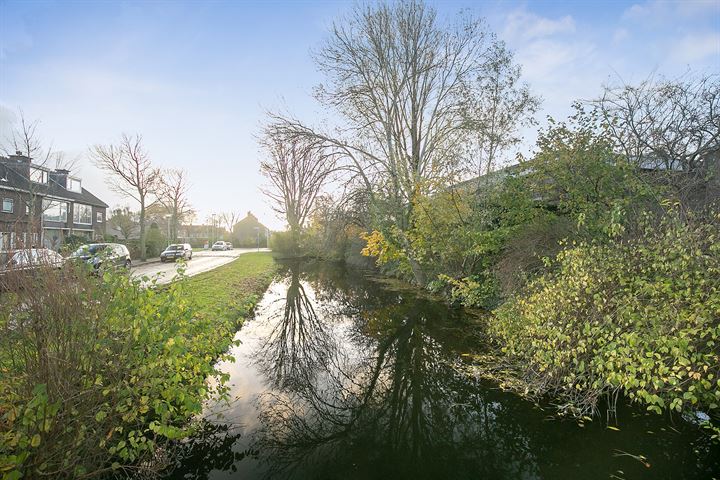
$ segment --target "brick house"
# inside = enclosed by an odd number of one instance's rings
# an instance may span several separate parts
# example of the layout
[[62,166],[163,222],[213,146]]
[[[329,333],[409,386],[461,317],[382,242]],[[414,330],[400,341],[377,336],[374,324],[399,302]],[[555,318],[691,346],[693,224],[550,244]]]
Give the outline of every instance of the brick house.
[[69,235],[84,237],[88,240],[102,239],[105,233],[106,215],[107,204],[82,187],[82,180],[66,170],[58,169],[54,170],[32,163],[32,159],[17,151],[16,154],[0,158],[0,253],[13,249],[40,245],[57,250]]

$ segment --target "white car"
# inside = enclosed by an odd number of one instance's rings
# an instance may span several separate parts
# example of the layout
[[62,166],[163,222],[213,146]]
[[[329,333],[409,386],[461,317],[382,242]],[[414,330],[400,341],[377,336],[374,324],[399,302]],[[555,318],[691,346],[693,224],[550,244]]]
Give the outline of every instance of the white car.
[[228,250],[228,245],[223,241],[216,241],[212,246],[211,250],[214,251],[224,251]]
[[65,259],[59,254],[52,250],[43,248],[39,249],[24,249],[16,251],[9,260],[6,267],[8,269],[33,269],[43,267],[61,268],[65,264]]

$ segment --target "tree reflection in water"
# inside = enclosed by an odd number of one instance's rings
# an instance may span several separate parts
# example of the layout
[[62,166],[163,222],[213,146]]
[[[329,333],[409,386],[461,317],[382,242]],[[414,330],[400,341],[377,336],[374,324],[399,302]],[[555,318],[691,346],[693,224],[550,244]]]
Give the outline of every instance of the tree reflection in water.
[[[258,360],[269,374],[283,372],[284,383],[275,382],[278,389],[262,396],[259,403],[261,424],[255,447],[265,453],[272,474],[302,471],[302,476],[328,475],[365,468],[387,468],[386,473],[411,477],[438,477],[452,467],[454,477],[476,478],[479,466],[484,463],[520,476],[533,477],[535,468],[522,433],[513,422],[502,422],[502,415],[513,415],[481,395],[482,390],[457,372],[453,364],[457,356],[450,353],[436,337],[443,335],[443,318],[449,314],[446,308],[420,299],[404,302],[402,294],[377,292],[373,302],[366,288],[335,288],[336,278],[317,276],[303,285],[296,267],[291,267],[291,278],[283,318],[258,354]],[[492,453],[505,448],[501,466],[497,465],[481,444],[493,443]],[[308,290],[317,298],[323,299],[315,309],[310,302]],[[343,315],[351,312],[364,312],[356,316]],[[510,434],[514,437],[512,442],[503,442]]]
[[238,463],[248,457],[257,457],[258,452],[250,449],[242,451],[235,451],[233,447],[237,442],[240,436],[240,432],[228,425],[218,424],[206,421],[202,421],[195,435],[186,441],[177,444],[171,453],[174,459],[174,465],[169,473],[172,478],[185,478],[197,480],[209,479],[212,470],[234,472]]
[[304,384],[313,382],[315,373],[326,365],[330,358],[334,356],[337,345],[326,323],[317,315],[314,304],[315,299],[309,297],[305,284],[300,280],[300,264],[294,263],[289,270],[286,293],[283,307],[271,311],[269,321],[275,324],[257,355],[257,364],[275,390],[295,390],[301,388]]

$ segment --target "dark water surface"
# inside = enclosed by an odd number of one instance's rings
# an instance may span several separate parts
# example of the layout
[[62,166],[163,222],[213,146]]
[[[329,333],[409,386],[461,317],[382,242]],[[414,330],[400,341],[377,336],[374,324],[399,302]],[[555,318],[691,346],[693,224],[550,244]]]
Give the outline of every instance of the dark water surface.
[[668,478],[707,479],[720,476],[720,449],[690,423],[625,407],[618,410],[616,430],[608,429],[604,418],[580,425],[555,418],[551,408],[544,409],[459,373],[464,354],[478,345],[471,318],[436,301],[416,296],[413,292],[392,290],[353,271],[327,264],[289,265],[283,279],[269,287],[254,316],[235,337],[243,343],[232,351],[236,361],[220,365],[231,377],[233,404],[207,407],[207,431],[183,448],[171,478],[254,479],[277,478],[320,479],[550,479]]

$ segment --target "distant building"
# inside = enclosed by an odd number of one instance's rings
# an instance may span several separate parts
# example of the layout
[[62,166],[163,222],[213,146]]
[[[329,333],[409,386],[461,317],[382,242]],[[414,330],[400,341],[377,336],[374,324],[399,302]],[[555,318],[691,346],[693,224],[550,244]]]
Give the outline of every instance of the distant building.
[[216,224],[201,224],[199,225],[181,225],[178,229],[178,242],[185,243],[189,243],[195,247],[201,247],[205,245],[214,243],[214,241],[228,238],[228,233],[226,229]]
[[107,204],[81,186],[83,180],[64,169],[51,169],[33,163],[31,158],[18,153],[5,157],[0,156],[0,237],[0,252],[22,247],[43,246],[57,250],[69,235],[83,237],[89,240],[102,239],[105,233]]
[[246,217],[235,224],[233,230],[234,246],[239,247],[254,247],[259,245],[261,247],[267,247],[267,241],[269,233],[268,228],[261,224],[257,218],[249,211]]

